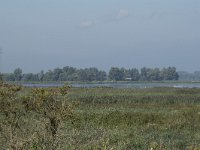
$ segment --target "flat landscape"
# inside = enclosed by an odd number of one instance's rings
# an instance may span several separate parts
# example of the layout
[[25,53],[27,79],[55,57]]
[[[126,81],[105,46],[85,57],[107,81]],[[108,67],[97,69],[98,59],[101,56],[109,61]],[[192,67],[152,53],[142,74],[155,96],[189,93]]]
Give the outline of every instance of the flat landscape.
[[200,0],[101,0],[19,0],[0,0],[0,150],[200,150],[200,27]]
[[[150,149],[177,150],[196,150],[200,149],[200,89],[196,88],[163,88],[129,89],[122,89],[101,87],[103,88],[69,88],[65,98],[70,107],[67,107],[69,117],[61,118],[58,117],[59,113],[53,111],[55,110],[60,111],[60,109],[52,109],[51,116],[56,116],[59,120],[60,125],[56,129],[55,138],[51,137],[47,130],[48,122],[53,123],[48,118],[46,114],[43,116],[39,114],[44,111],[40,109],[31,109],[31,111],[26,111],[18,118],[16,126],[22,127],[12,127],[10,130],[4,126],[9,123],[9,117],[5,115],[6,109],[2,109],[1,114],[1,122],[0,149],[7,149],[14,144],[17,149],[90,149],[120,149],[137,149],[145,150]],[[13,103],[17,102],[18,104],[14,112],[16,113],[17,107],[21,107],[19,115],[24,107],[18,106],[30,100],[35,100],[45,98],[51,100],[51,97],[58,100],[62,98],[62,94],[55,97],[53,95],[57,90],[64,91],[59,88],[26,88],[22,87],[20,90],[16,90],[17,85],[15,88],[9,88],[16,94],[14,98],[10,95]],[[7,98],[5,93],[1,99],[1,107]],[[1,86],[1,95],[5,89],[7,86]],[[49,90],[52,95],[50,96],[44,96],[49,94]],[[54,148],[52,142],[57,145]],[[46,130],[47,133],[41,133]],[[7,136],[11,134],[12,132],[13,136]],[[31,103],[34,108],[34,103]],[[44,112],[48,114],[49,111]],[[36,91],[35,95],[32,94]],[[44,104],[42,107],[46,107]]]
[[79,116],[79,120],[77,123],[78,127],[74,135],[75,139],[74,147],[78,148],[85,147],[85,149],[91,149],[96,147],[108,149],[151,149],[149,148],[158,149],[191,149],[195,147],[200,148],[200,89],[187,89],[165,88],[139,89],[128,89],[97,88],[93,89],[74,89],[71,94],[71,97],[79,100],[80,106],[77,111],[77,115]]

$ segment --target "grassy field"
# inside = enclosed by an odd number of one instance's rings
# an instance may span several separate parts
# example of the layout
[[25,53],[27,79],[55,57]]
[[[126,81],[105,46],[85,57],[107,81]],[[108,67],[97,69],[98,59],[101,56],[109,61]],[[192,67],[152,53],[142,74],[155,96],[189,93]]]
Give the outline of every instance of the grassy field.
[[200,89],[186,89],[164,88],[142,89],[124,89],[102,88],[97,88],[93,89],[73,89],[70,95],[71,99],[76,100],[76,99],[80,102],[80,106],[76,111],[78,120],[73,127],[76,127],[73,133],[72,139],[77,139],[71,141],[74,148],[78,148],[93,149],[97,148],[114,149],[148,149],[152,148],[156,149],[185,149],[200,148]]
[[[60,141],[56,148],[57,149],[81,149],[86,150],[91,149],[116,150],[125,150],[129,149],[138,150],[158,149],[169,150],[200,150],[200,89],[189,89],[167,88],[132,89],[97,88],[71,88],[67,96],[68,102],[78,104],[73,110],[73,118],[64,120],[58,131]],[[27,116],[23,117],[22,121],[26,120],[27,131],[32,132],[31,127],[38,128],[38,124],[31,123],[34,117],[37,118],[37,114],[30,114]],[[25,95],[30,93],[33,89],[23,88],[16,96],[20,99]],[[30,149],[48,149],[48,142],[46,145],[40,141],[43,146],[39,146],[32,144],[32,146],[26,146]],[[1,141],[5,140],[1,126]],[[2,141],[1,143],[1,149],[6,148]],[[3,119],[3,115],[1,115],[1,120]]]

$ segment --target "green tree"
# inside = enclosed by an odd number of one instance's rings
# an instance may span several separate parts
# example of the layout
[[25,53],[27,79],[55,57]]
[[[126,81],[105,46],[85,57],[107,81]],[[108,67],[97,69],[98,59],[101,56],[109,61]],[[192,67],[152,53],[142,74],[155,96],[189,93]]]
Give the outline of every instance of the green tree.
[[55,68],[57,69],[54,69],[52,79],[54,81],[58,81],[59,79],[60,74],[63,73],[63,70],[59,68]]
[[53,71],[52,70],[48,70],[44,75],[43,80],[46,81],[52,81],[53,77]]
[[60,73],[59,76],[59,81],[67,81],[68,79],[67,80],[67,76],[66,72],[62,72],[64,73]]
[[112,67],[109,72],[109,80],[120,81],[124,80],[123,79],[123,74],[122,70],[117,67]]
[[163,80],[178,80],[179,76],[177,72],[175,67],[170,67],[166,68],[163,68],[161,72],[161,77],[162,75]]
[[153,69],[149,69],[147,73],[147,77],[149,81],[160,81],[162,79],[160,75],[160,69],[159,68],[155,68]]
[[37,74],[38,78],[39,81],[43,81],[44,75],[44,71],[42,70],[43,71],[39,71],[41,72]]
[[97,81],[105,81],[107,79],[107,75],[105,71],[99,71],[97,77]]
[[149,73],[151,69],[149,68],[144,67],[140,69],[142,70],[141,71],[140,80],[145,81],[149,81]]
[[86,69],[88,80],[89,81],[96,81],[97,79],[98,69],[94,67],[88,69]]
[[21,80],[23,76],[22,73],[22,69],[20,68],[16,68],[18,69],[15,69],[13,73],[14,75],[15,81],[20,81]]
[[65,67],[63,67],[62,71],[63,69],[63,73],[65,73],[65,79],[68,81],[76,81],[78,78],[78,70],[76,68],[67,66]]
[[140,75],[138,69],[134,68],[129,70],[131,79],[133,80],[131,81],[138,81],[140,77]]
[[87,74],[85,70],[84,69],[80,69],[78,72],[78,80],[81,81],[87,81],[88,79],[87,78]]
[[15,81],[15,78],[13,73],[4,73],[3,76],[3,80],[8,81]]
[[34,81],[34,74],[32,73],[27,73],[29,74],[24,74],[22,79],[20,80],[27,81]]

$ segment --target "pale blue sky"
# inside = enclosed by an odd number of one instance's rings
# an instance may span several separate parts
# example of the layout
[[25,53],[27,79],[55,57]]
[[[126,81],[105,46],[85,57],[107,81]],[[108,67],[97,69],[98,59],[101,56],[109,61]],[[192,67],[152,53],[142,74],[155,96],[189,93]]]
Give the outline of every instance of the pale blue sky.
[[70,66],[81,68],[94,66],[100,69],[108,70],[111,66],[115,66],[131,68],[133,67],[140,68],[144,66],[151,67],[160,67],[175,66],[179,70],[184,70],[189,71],[200,70],[200,0],[103,0],[0,0],[0,46],[3,52],[0,57],[0,68],[2,72],[12,72],[15,68],[20,67],[26,72],[38,72],[42,69],[46,71],[57,67]]

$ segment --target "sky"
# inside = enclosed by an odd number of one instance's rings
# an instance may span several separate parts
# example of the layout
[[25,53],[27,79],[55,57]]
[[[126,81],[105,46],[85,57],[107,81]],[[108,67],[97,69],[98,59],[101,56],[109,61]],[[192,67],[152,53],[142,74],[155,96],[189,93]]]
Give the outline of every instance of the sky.
[[105,0],[12,0],[0,0],[0,46],[1,50],[0,57],[0,72],[11,72],[18,67],[22,68],[23,72],[38,72],[41,70],[47,71],[58,67],[71,66],[79,68],[94,67],[108,71],[110,67],[115,66],[129,68],[140,68],[145,66],[153,68],[157,67],[161,68],[163,67],[174,66],[180,71],[184,70],[191,72],[200,69],[200,0]]

